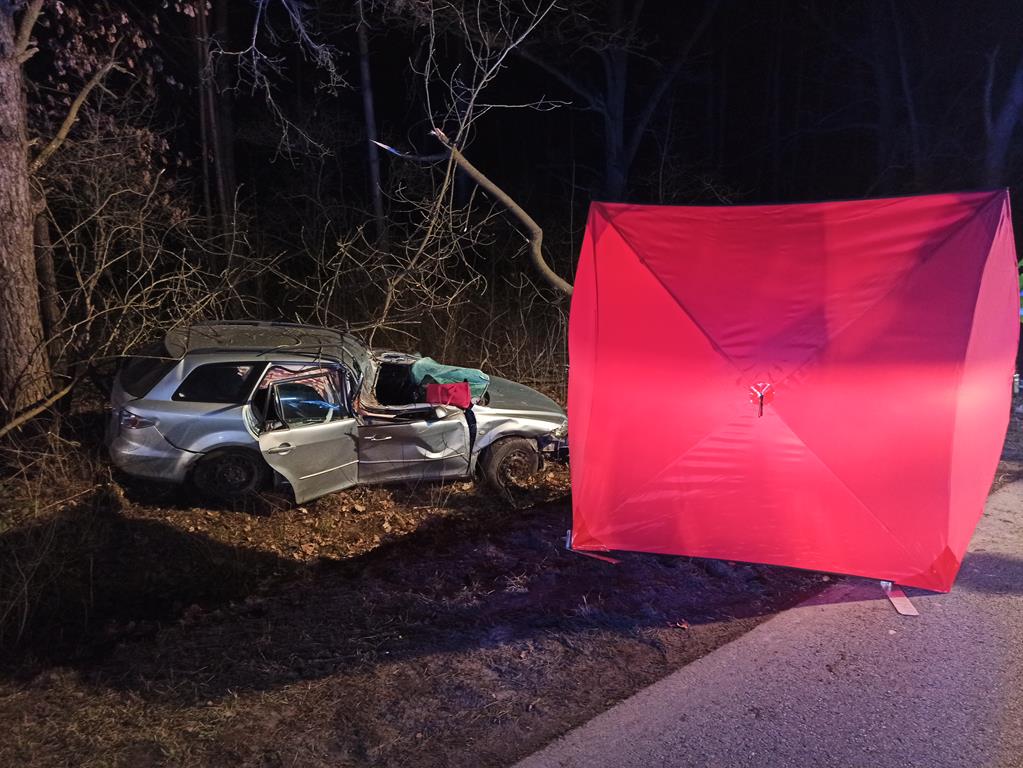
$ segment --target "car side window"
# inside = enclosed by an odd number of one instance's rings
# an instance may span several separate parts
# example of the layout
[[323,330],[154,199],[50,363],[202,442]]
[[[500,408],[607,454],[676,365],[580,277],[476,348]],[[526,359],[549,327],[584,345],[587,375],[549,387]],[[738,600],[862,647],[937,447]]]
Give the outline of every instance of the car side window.
[[346,416],[345,409],[328,373],[282,381],[273,385],[273,400],[277,414],[287,427],[295,427],[326,423]]
[[120,369],[119,374],[120,385],[124,391],[135,397],[143,398],[181,361],[168,358],[162,343],[145,346],[125,360]]
[[228,363],[213,363],[197,366],[185,379],[172,396],[173,401],[240,404],[245,403],[264,367],[263,363],[232,362]]

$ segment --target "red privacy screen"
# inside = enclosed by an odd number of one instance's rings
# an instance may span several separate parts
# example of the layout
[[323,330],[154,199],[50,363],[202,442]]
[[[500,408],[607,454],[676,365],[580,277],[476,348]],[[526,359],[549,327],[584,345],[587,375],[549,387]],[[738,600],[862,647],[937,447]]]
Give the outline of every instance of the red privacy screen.
[[991,485],[1007,426],[1019,323],[1019,293],[1007,191],[830,203],[737,207],[675,207],[593,203],[577,272],[570,322],[569,416],[573,498],[572,547],[582,550],[632,550],[766,563],[859,575],[942,591],[950,589]]

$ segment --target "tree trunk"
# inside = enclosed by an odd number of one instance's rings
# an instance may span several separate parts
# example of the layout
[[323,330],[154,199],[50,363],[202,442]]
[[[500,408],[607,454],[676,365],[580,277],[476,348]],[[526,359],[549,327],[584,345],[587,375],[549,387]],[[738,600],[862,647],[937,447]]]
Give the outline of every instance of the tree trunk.
[[877,105],[876,155],[875,160],[877,173],[876,180],[870,191],[889,195],[895,187],[892,171],[893,141],[897,133],[894,106],[893,90],[887,64],[889,57],[890,46],[884,32],[885,28],[884,19],[875,13],[872,27],[873,43],[873,55],[871,61]]
[[15,44],[16,32],[12,9],[5,3],[0,5],[0,411],[5,419],[49,394],[51,384],[49,367],[45,354],[33,242],[33,221],[27,160],[26,106],[23,88],[22,70]]
[[[230,236],[230,253],[234,251],[234,212],[237,187],[234,145],[234,121],[233,98],[230,88],[231,77],[226,57],[220,55],[214,63],[213,80],[209,83],[210,126],[214,144],[214,157],[216,186],[223,230]],[[218,0],[214,7],[214,35],[225,49],[230,49],[229,30],[229,13],[227,0]]]
[[377,133],[369,53],[368,37],[364,15],[362,0],[357,0],[359,19],[357,28],[362,94],[367,144],[370,190],[377,231],[377,237],[380,242],[386,242],[387,237],[383,201],[378,148],[375,143],[377,139]]
[[236,179],[234,149],[234,124],[232,100],[229,91],[230,75],[224,56],[213,57],[210,27],[212,21],[214,33],[223,47],[229,47],[227,10],[223,0],[219,0],[212,8],[203,3],[193,18],[199,122],[203,180],[203,200],[209,226],[223,236],[223,252],[210,259],[209,269],[216,274],[226,274],[230,267],[235,248],[235,207]]
[[992,55],[985,87],[985,135],[986,141],[984,161],[984,184],[990,188],[999,187],[1005,184],[1007,162],[1014,133],[1023,115],[1023,56],[1019,61],[997,111],[992,106],[996,59]]
[[34,240],[36,252],[36,266],[40,297],[40,305],[44,336],[51,346],[50,352],[51,362],[56,350],[52,349],[53,341],[60,334],[61,315],[57,293],[57,285],[50,229],[50,223],[45,210],[36,214],[34,220]]
[[626,96],[628,77],[628,51],[612,47],[603,52],[602,57],[605,71],[606,94],[606,102],[603,109],[605,154],[605,179],[603,193],[603,200],[619,202],[624,195],[630,169],[627,161],[625,144]]
[[770,165],[770,181],[771,199],[778,202],[781,198],[782,159],[783,151],[783,134],[782,130],[783,110],[782,98],[783,82],[782,78],[784,41],[784,17],[780,6],[775,7],[774,29],[775,41],[769,81],[769,113],[771,142]]
[[200,151],[203,181],[202,186],[203,202],[208,224],[212,228],[215,214],[212,190],[211,170],[213,150],[209,119],[209,111],[207,103],[209,96],[209,86],[205,72],[209,61],[209,43],[206,31],[206,9],[204,3],[199,12],[194,15],[192,23],[195,46],[195,59],[197,70],[197,83],[198,111],[200,127]]
[[901,23],[894,0],[890,0],[891,20],[895,35],[896,47],[896,58],[898,63],[899,79],[902,95],[908,118],[910,158],[914,176],[914,183],[918,188],[923,187],[921,136],[921,130],[915,106],[914,95],[909,81],[907,53],[903,39]]

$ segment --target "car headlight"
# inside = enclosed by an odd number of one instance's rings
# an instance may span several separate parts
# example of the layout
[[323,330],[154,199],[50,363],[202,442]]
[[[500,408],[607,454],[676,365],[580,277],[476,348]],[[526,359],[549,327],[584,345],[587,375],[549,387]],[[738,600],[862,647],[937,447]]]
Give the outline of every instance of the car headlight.
[[559,440],[563,440],[567,438],[568,430],[568,424],[566,419],[560,426],[550,433],[552,437]]

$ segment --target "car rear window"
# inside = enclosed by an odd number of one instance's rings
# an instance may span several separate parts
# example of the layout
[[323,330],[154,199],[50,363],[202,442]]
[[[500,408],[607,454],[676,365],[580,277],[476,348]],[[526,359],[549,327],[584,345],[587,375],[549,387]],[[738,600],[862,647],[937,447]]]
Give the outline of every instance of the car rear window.
[[158,383],[179,363],[177,359],[168,358],[161,345],[155,345],[139,351],[125,361],[121,368],[119,376],[121,388],[130,395],[139,398],[145,397],[152,389]]
[[239,362],[213,363],[199,366],[190,373],[171,397],[176,401],[241,404],[245,402],[265,368],[265,363]]

